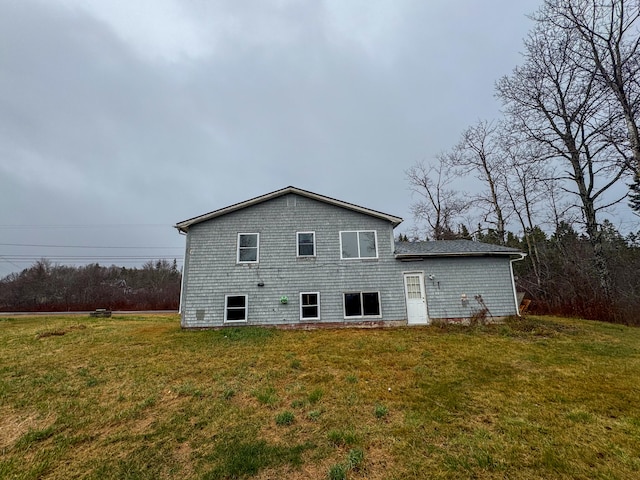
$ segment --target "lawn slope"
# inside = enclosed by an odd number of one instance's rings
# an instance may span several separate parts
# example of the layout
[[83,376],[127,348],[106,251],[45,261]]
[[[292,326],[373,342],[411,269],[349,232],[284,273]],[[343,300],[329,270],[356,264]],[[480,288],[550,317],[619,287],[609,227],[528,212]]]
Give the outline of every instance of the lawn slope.
[[496,326],[290,331],[254,328],[237,328],[212,331],[182,331],[176,315],[151,315],[94,319],[75,317],[0,318],[0,478],[40,479],[285,478],[415,479],[430,478],[640,478],[640,329],[595,322],[533,317]]

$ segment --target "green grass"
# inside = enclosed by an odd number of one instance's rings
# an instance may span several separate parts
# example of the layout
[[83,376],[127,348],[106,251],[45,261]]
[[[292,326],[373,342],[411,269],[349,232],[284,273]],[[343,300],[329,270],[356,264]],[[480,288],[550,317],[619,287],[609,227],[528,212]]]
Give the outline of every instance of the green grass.
[[455,478],[578,478],[624,479],[640,477],[640,329],[596,322],[535,317],[494,325],[301,331],[248,328],[182,332],[177,316],[135,315],[98,319],[69,316],[3,318],[0,322],[0,478],[39,479],[146,479],[167,478],[196,479],[267,478],[312,479],[340,478],[397,479]]

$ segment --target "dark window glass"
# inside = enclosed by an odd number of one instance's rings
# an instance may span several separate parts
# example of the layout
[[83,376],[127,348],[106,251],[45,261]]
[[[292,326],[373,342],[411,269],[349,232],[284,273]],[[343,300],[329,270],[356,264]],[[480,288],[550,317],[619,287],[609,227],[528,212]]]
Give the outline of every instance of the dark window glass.
[[246,299],[245,296],[230,296],[228,297],[227,298],[227,307],[231,308],[236,307],[244,307],[246,303]]
[[253,248],[249,249],[241,248],[239,252],[239,261],[242,262],[253,262],[257,261],[257,248]]
[[234,321],[245,320],[246,318],[245,313],[245,309],[243,308],[241,309],[228,309],[227,312],[227,321]]
[[298,256],[311,256],[315,255],[314,246],[314,232],[309,232],[307,233],[298,233]]
[[238,241],[238,262],[258,262],[258,234],[240,234]]
[[307,294],[302,294],[302,305],[304,306],[313,305],[317,305],[317,299],[318,295],[314,293],[305,293]]
[[372,293],[362,293],[363,315],[366,316],[380,316],[380,310],[379,297],[377,292]]
[[301,318],[319,318],[318,293],[302,293],[301,296]]
[[241,234],[240,237],[240,247],[257,247],[258,242],[257,238],[258,238],[257,234]]
[[344,296],[345,316],[361,316],[362,314],[360,293],[345,293]]
[[318,312],[318,307],[316,306],[303,306],[302,309],[302,317],[305,318],[317,318],[319,317]]
[[247,320],[246,296],[242,295],[236,296],[230,296],[226,297],[226,304],[225,311],[226,315],[225,320],[228,321],[243,321]]

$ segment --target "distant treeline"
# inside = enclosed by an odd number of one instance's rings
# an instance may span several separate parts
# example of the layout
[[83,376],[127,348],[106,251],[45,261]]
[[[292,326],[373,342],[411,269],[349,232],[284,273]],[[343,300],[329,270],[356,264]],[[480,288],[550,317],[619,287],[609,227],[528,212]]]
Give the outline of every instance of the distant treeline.
[[180,296],[181,276],[175,260],[171,263],[165,260],[151,261],[138,268],[130,268],[93,264],[77,267],[73,266],[55,265],[45,258],[19,273],[13,273],[0,280],[0,311],[82,311],[103,308],[114,310],[177,310]]
[[[531,300],[529,313],[564,315],[640,326],[640,232],[621,235],[610,222],[605,221],[600,229],[603,250],[601,254],[606,263],[608,275],[606,283],[611,286],[609,294],[605,288],[596,263],[593,246],[586,235],[578,233],[570,224],[562,222],[550,236],[536,226],[521,236],[506,231],[504,242],[494,230],[471,234],[464,226],[456,231],[441,231],[440,239],[466,238],[518,248],[527,254],[526,259],[513,263],[517,289],[526,293],[526,298]],[[181,274],[174,259],[172,263],[162,260],[147,263],[140,268],[107,267],[94,264],[78,267],[55,265],[44,259],[19,273],[14,273],[0,280],[0,311],[78,311],[104,308],[123,310],[177,310],[180,296]],[[401,240],[408,240],[406,236],[401,235]]]

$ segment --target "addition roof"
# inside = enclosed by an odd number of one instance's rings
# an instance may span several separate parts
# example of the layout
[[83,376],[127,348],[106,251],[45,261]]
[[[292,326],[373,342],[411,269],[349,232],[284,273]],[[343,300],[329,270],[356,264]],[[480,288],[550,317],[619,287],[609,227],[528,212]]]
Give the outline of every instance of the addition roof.
[[401,260],[418,259],[426,257],[449,256],[494,256],[498,255],[515,256],[522,256],[523,254],[519,249],[468,240],[438,240],[436,241],[403,242],[395,241],[395,257]]
[[354,211],[388,221],[392,224],[394,228],[404,220],[398,217],[374,210],[308,191],[293,186],[289,186],[282,189],[235,204],[177,223],[174,227],[180,231],[186,233],[190,226],[242,209],[288,194],[294,194],[313,199],[325,203]]

